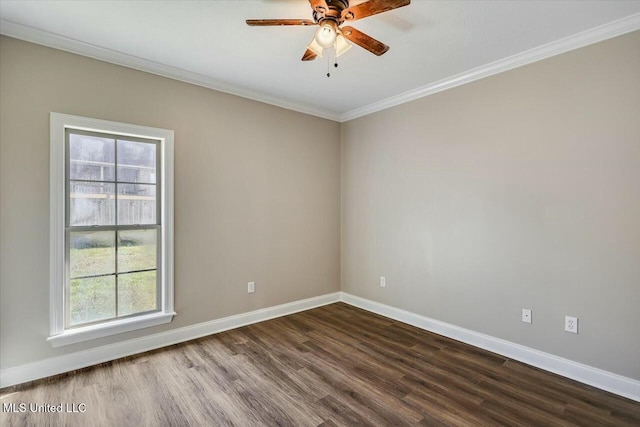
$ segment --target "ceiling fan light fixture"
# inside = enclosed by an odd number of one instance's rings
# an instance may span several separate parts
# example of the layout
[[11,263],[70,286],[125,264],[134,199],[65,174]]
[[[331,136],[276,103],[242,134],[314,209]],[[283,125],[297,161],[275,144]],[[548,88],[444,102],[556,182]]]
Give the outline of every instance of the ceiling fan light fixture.
[[321,23],[315,35],[315,40],[321,47],[326,48],[332,47],[335,44],[337,35],[336,28],[336,24],[332,21],[328,20],[322,23]]
[[350,49],[351,49],[352,45],[348,43],[345,37],[340,33],[338,33],[336,37],[335,47],[336,51],[336,57],[338,57],[345,53]]
[[322,57],[323,47],[319,45],[315,37],[314,37],[311,42],[307,45],[307,49],[311,50],[316,56],[321,58]]
[[[310,61],[322,56],[323,50],[327,48],[335,48],[335,57],[341,56],[351,48],[351,42],[378,56],[384,55],[390,47],[350,26],[339,27],[346,22],[358,20],[409,5],[412,0],[358,0],[356,5],[350,6],[350,0],[308,0],[313,11],[313,20],[305,19],[247,19],[246,23],[250,26],[306,26],[317,25],[318,29],[301,58],[302,61]],[[338,66],[336,61],[333,65]]]

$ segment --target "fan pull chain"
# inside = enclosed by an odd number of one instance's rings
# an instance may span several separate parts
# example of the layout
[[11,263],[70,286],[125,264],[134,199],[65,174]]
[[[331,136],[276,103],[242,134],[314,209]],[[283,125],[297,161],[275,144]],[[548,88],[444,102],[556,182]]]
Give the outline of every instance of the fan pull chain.
[[[330,67],[331,59],[330,57],[331,53],[335,53],[333,49],[328,49],[329,53],[330,52],[327,56],[327,76],[328,78],[331,76],[330,71]],[[334,68],[338,68],[338,64],[337,55],[334,59]]]
[[329,66],[330,62],[329,55],[327,55],[327,78],[330,78],[331,74],[330,73],[330,64]]
[[330,52],[327,56],[327,78],[330,78],[331,74],[330,73]]

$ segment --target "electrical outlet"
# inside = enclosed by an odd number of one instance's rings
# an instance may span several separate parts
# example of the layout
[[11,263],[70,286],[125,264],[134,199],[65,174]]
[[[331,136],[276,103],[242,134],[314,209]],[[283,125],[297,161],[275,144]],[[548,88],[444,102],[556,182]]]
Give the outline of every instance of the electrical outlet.
[[255,282],[248,282],[248,293],[254,293],[255,291]]
[[529,309],[522,309],[522,322],[531,324],[532,322],[532,311]]
[[382,287],[386,287],[386,280],[384,276],[380,276],[380,286]]
[[565,331],[573,333],[578,334],[578,318],[569,316],[565,316]]

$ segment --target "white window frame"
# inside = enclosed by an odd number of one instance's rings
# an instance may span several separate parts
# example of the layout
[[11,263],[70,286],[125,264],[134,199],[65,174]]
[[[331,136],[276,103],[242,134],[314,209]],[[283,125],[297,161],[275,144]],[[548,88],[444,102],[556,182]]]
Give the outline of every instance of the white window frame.
[[[67,345],[171,322],[174,315],[173,258],[173,154],[174,131],[170,130],[115,122],[50,112],[50,336],[46,339],[55,347]],[[159,140],[161,157],[160,167],[161,215],[161,241],[159,246],[161,251],[159,270],[160,274],[161,306],[158,312],[105,321],[100,323],[65,329],[65,301],[64,296],[66,279],[65,256],[65,191],[66,129],[108,133],[125,136]]]

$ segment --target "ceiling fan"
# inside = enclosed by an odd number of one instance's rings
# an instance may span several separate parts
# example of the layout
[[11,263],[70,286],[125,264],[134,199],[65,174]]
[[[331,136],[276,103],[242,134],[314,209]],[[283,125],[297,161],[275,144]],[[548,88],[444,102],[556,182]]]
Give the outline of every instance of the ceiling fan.
[[411,0],[369,0],[353,6],[349,6],[349,0],[308,0],[313,10],[313,20],[305,19],[250,19],[245,22],[250,26],[307,26],[318,25],[319,27],[301,59],[305,61],[313,60],[318,57],[322,57],[323,48],[335,47],[337,58],[351,48],[347,40],[379,56],[383,54],[389,50],[389,46],[350,26],[340,27],[343,23],[357,20],[408,5]]

